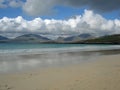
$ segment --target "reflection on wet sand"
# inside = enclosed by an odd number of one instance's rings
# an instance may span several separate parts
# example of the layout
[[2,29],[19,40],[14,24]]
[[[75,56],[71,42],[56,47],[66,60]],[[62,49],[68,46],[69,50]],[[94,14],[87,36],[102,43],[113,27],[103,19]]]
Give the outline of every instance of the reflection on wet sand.
[[0,73],[4,73],[17,71],[21,71],[33,69],[48,67],[58,67],[65,66],[73,64],[79,64],[85,62],[87,62],[93,60],[93,58],[94,58],[100,55],[108,55],[120,53],[120,50],[102,50],[100,51],[92,51],[76,52],[71,52],[55,53],[42,54],[38,54],[22,55],[12,55],[0,56]]

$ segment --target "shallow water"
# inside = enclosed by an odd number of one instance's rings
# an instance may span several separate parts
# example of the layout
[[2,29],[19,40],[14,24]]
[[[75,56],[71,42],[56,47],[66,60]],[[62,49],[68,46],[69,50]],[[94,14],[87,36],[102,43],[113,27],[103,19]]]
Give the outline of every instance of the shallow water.
[[16,53],[16,55],[19,54],[17,55],[24,54],[22,55],[27,54],[42,54],[54,52],[69,52],[84,51],[88,51],[99,50],[103,50],[116,49],[120,49],[120,45],[102,45],[96,44],[92,45],[86,44],[39,44],[35,43],[37,44],[33,44],[27,43],[29,44],[23,43],[0,43],[0,55],[13,54],[15,55]]
[[[114,49],[118,50],[118,52],[116,53],[119,53],[119,51],[120,46],[118,45],[92,45],[74,44],[9,44],[5,43],[7,44],[0,44],[0,73],[3,73],[18,72],[32,70],[41,68],[56,67],[61,67],[69,65],[78,64],[83,64],[81,63],[92,61],[93,59],[94,58],[102,54],[108,54],[111,53],[112,55],[115,51],[112,50],[112,49],[116,50]],[[107,53],[106,52],[106,51],[101,52],[98,50],[111,50]]]

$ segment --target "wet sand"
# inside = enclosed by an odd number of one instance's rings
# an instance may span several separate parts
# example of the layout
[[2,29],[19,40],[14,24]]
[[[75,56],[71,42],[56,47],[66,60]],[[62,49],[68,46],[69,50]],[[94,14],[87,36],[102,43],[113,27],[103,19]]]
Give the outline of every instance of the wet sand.
[[[94,57],[94,55],[93,54],[92,58],[94,60],[80,64],[73,64],[63,67],[54,67],[44,68],[26,72],[20,72],[5,74],[0,74],[0,90],[120,90],[120,54],[115,55],[117,54],[111,55],[113,54],[106,55],[99,55]],[[23,58],[29,58],[24,56]],[[73,54],[74,53],[70,54],[73,55]]]

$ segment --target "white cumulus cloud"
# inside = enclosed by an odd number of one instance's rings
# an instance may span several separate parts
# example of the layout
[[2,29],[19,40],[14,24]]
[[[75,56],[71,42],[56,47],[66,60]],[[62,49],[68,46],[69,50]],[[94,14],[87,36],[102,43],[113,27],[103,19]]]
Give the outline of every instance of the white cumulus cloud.
[[120,20],[118,19],[112,20],[108,20],[101,16],[102,15],[97,14],[90,10],[85,10],[83,14],[81,15],[79,15],[73,18],[67,19],[69,20],[64,20],[48,19],[36,18],[32,20],[29,21],[24,19],[23,17],[19,16],[15,18],[12,18],[4,17],[1,19],[0,20],[0,32],[1,34],[10,36],[11,34],[12,38],[14,35],[19,35],[29,33],[41,34],[45,34],[49,36],[51,35],[53,37],[55,35],[71,35],[78,34],[89,33],[94,34],[99,36],[101,35],[112,34],[116,34],[120,33]]

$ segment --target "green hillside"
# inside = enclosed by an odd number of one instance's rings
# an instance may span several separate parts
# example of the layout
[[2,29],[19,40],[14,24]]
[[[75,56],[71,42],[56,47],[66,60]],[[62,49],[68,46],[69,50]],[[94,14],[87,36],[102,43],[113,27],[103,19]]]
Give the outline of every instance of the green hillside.
[[97,38],[93,39],[91,39],[83,41],[83,43],[92,43],[105,44],[120,44],[120,34],[115,34],[117,35],[110,35]]

